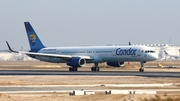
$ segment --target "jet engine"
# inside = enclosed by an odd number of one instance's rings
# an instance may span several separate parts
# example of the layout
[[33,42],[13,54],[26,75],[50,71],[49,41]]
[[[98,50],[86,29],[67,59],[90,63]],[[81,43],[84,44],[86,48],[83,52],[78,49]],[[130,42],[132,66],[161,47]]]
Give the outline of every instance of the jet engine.
[[76,67],[81,67],[85,65],[86,64],[86,60],[78,57],[74,57],[76,58],[73,58],[67,62],[68,67],[69,66]]
[[107,62],[107,65],[110,66],[117,67],[121,67],[125,65],[125,63],[123,62]]

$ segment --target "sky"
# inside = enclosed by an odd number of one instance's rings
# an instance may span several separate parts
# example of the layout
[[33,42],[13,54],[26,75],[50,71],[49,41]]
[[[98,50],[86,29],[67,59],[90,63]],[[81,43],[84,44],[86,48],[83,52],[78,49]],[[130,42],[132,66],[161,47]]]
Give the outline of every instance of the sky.
[[0,50],[8,49],[5,42],[7,40],[14,49],[18,50],[22,48],[22,47],[26,50],[30,49],[26,33],[24,26],[24,22],[29,21],[45,46],[67,46],[90,45],[96,45],[119,44],[128,44],[129,41],[134,44],[167,44],[180,45],[180,0],[0,0]]

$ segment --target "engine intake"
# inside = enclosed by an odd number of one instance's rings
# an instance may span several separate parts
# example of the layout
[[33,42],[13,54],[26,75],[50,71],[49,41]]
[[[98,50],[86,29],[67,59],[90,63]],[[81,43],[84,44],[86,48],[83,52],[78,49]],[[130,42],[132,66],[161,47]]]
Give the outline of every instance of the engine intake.
[[86,60],[78,57],[74,58],[73,58],[67,62],[68,67],[69,66],[76,67],[81,67],[85,65],[86,64]]
[[123,62],[107,62],[107,65],[110,66],[117,67],[121,67],[125,65],[125,63]]

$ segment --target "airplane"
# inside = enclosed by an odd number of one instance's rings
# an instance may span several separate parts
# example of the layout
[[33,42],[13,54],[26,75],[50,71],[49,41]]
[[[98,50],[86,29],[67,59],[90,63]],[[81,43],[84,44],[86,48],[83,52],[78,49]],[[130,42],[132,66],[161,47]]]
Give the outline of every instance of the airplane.
[[180,55],[171,55],[166,51],[164,50],[165,55],[167,56],[174,57],[176,59],[180,58]]
[[99,63],[107,62],[105,63],[109,66],[118,67],[124,66],[125,62],[127,61],[131,61],[140,62],[141,66],[139,69],[139,72],[144,72],[144,64],[148,61],[152,61],[157,60],[158,56],[158,55],[152,47],[142,46],[134,46],[129,43],[129,45],[125,46],[84,46],[64,47],[45,47],[38,36],[29,22],[24,22],[25,27],[30,47],[30,51],[16,51],[12,50],[12,49],[7,41],[6,42],[6,43],[8,47],[11,52],[22,53],[39,60],[42,61],[54,63],[65,63],[69,66],[69,71],[78,71],[78,68],[86,65],[86,63],[94,63],[94,67],[91,67],[91,71],[99,71],[100,69],[98,66]]

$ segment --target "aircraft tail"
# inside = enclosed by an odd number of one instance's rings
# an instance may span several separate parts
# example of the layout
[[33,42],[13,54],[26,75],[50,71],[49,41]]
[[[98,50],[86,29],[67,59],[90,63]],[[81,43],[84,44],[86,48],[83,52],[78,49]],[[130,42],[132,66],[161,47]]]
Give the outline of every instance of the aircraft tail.
[[164,50],[165,55],[169,56],[169,54]]
[[42,43],[38,36],[34,30],[29,22],[24,22],[25,28],[27,33],[28,41],[29,39],[30,50],[31,48],[30,52],[37,52],[41,49],[45,47]]

